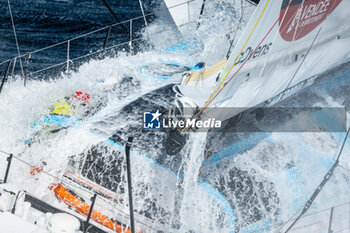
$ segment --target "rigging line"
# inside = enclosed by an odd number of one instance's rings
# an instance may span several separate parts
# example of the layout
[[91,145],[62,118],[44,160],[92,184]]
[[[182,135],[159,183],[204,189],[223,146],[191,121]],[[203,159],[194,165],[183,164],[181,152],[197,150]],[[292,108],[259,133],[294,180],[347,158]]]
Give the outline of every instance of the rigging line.
[[[321,26],[320,28],[310,47],[307,52],[303,59],[303,60],[300,65],[297,69],[292,78],[285,89],[285,90],[288,89],[291,83],[294,79],[299,70],[304,62],[310,51],[313,46],[313,45],[317,38],[322,28]],[[298,20],[298,23],[293,36],[293,42],[292,44],[293,48],[293,52],[294,50],[294,41],[295,37],[294,39],[297,30],[299,26],[300,20]],[[303,4],[305,0],[303,0],[302,4]],[[328,14],[326,18],[330,15]],[[303,5],[302,6],[303,8]]]
[[231,50],[233,46],[233,44],[237,35],[238,31],[239,30],[243,20],[243,17],[245,9],[243,6],[243,0],[241,0],[241,16],[238,22],[238,24],[235,30],[233,38],[230,43],[229,49],[228,50],[226,54],[226,59],[228,60],[231,54]]
[[[253,52],[244,62],[239,68],[231,77],[224,85],[222,89],[221,88],[212,99],[204,105],[204,107],[195,115],[193,119],[196,119],[211,103],[221,92],[227,85],[236,75],[242,68],[250,59],[252,56],[260,46],[267,37],[268,36],[279,21],[281,17],[281,15],[272,26],[270,29],[260,42]],[[289,2],[289,6],[292,2],[292,0],[290,0]],[[185,132],[189,129],[187,128]]]
[[143,1],[139,0],[139,2],[141,10],[144,20],[146,26],[149,39],[150,39],[150,34],[148,25],[144,11],[142,2]]
[[[69,41],[71,41],[82,38],[88,35],[104,30],[108,28],[109,27],[113,27],[122,24],[130,23],[130,21],[134,21],[138,19],[143,18],[143,16],[139,16],[128,20],[126,20],[119,23],[114,23],[110,25],[106,26],[103,27],[77,36],[64,41],[59,42],[43,48],[30,52],[32,54],[54,47],[60,45],[65,44]],[[1,65],[15,58],[24,57],[26,56],[26,54],[22,54],[22,55],[11,58],[1,62],[0,65]],[[155,15],[151,13],[144,15],[147,17],[153,15]],[[159,32],[154,33],[156,34],[164,31],[161,31]],[[169,31],[170,30],[165,30],[165,31]]]
[[9,153],[0,149],[0,152],[7,155],[11,155],[11,153]]
[[10,14],[12,25],[14,35],[17,49],[18,56],[19,58],[20,64],[22,75],[23,77],[24,75],[24,73],[22,64],[20,51],[16,33],[14,21],[12,12],[10,2],[10,0],[8,0],[8,6]]
[[[202,60],[207,61],[211,55],[213,51],[214,47],[216,44],[214,43],[212,43],[209,51],[208,54],[207,54],[205,59]],[[204,67],[202,70],[198,71],[200,77],[203,77],[203,73],[204,74],[206,70]],[[219,38],[223,38],[225,36],[220,35],[222,36],[217,37]],[[205,66],[206,67],[207,67],[206,63]],[[192,60],[194,60],[193,58]]]
[[[203,60],[208,60],[209,56],[212,54],[214,46],[215,46],[215,44],[214,42],[211,46],[211,47],[208,54],[207,54],[206,59]],[[201,9],[200,16],[198,17],[202,17],[203,15],[206,0],[203,0],[202,6]],[[197,37],[198,35],[198,29],[200,25],[200,22],[198,22],[197,26],[197,30],[195,31],[196,35]],[[205,69],[201,69],[203,70],[199,71],[200,75],[200,77],[202,77],[205,71]],[[224,36],[219,36],[219,38],[221,38]],[[189,4],[192,1],[188,1]],[[193,60],[196,58],[191,59]]]
[[13,75],[14,77],[14,72],[16,65],[17,57],[15,58],[14,59],[11,75],[11,83],[14,78]]
[[235,76],[249,60],[252,56],[269,34],[277,23],[279,21],[277,20],[267,33],[262,40],[255,49],[251,55],[250,53],[250,55],[240,67],[232,76],[224,85],[223,88],[220,89],[211,100],[207,102],[203,108],[195,115],[193,119],[196,119],[211,103],[221,92],[227,85]]
[[8,78],[8,74],[10,67],[12,63],[12,60],[10,60],[7,65],[7,67],[4,74],[3,79],[0,85],[0,93],[1,93],[4,86],[5,82],[7,82]]
[[107,0],[102,0],[102,1],[110,12],[114,18],[120,25],[123,31],[128,37],[129,39],[130,34],[126,28],[121,22],[118,18],[114,11],[113,11],[109,5],[106,1]]
[[[60,178],[47,172],[43,170],[42,170],[39,172],[50,177],[54,179],[59,180],[60,183],[64,183],[69,186],[72,187],[74,187],[83,191],[87,192],[91,194],[95,194],[94,193],[93,191],[83,189],[83,188],[69,182],[62,180],[62,178]],[[13,154],[13,158],[30,167],[35,168],[37,167],[33,165],[14,155]]]
[[[108,197],[106,198],[103,194],[99,196],[103,198],[98,199],[109,205],[109,210],[111,211],[115,211],[114,209],[118,210],[118,211],[127,216],[129,216],[129,213],[124,212],[120,207],[112,206],[114,201],[116,201],[119,203],[123,204],[123,202],[119,202],[122,200],[116,199],[114,198],[109,196],[110,199],[114,199],[110,201],[106,200]],[[59,182],[64,183],[68,186],[73,187],[74,187],[83,191],[91,194],[95,194],[95,192],[91,190],[96,190],[93,188],[92,187],[90,191],[79,186],[75,185],[70,182],[69,182],[62,180]],[[147,226],[147,224],[138,219],[136,219],[134,220],[141,224]],[[79,195],[78,191],[74,191],[78,193]],[[149,227],[153,229],[152,227],[148,226]],[[99,192],[98,189],[97,192]],[[80,195],[82,195],[81,193]],[[125,197],[125,194],[124,195]]]
[[280,230],[290,222],[294,220],[292,219],[295,219],[295,215],[296,216],[298,212],[302,210],[302,207],[299,207],[292,216],[288,219],[277,224],[272,225],[271,228],[275,228],[274,229],[278,228],[279,229],[275,232],[279,232],[280,233]]
[[[203,169],[201,173],[201,175],[204,171],[206,167],[215,153],[215,150],[211,155],[209,160]],[[319,31],[316,36],[316,37],[313,42],[316,40],[317,37],[321,29],[321,27]],[[223,141],[219,141],[219,142],[216,147],[218,147],[221,143]],[[306,57],[308,54],[308,53],[304,56],[304,61]],[[313,43],[312,43],[311,47],[308,49],[310,50],[313,45]],[[288,87],[288,85],[287,87],[284,91],[289,88]],[[200,174],[199,178],[201,176]],[[296,72],[298,72],[297,70]],[[289,9],[289,6],[288,7]],[[295,74],[296,76],[296,73]],[[290,83],[289,84],[290,86]]]
[[[213,156],[216,152],[218,148],[221,144],[223,141],[225,137],[223,136],[220,140],[218,144],[216,146],[214,150],[206,163],[202,170],[197,179],[197,183],[198,181],[206,169],[207,166],[210,162]],[[204,159],[202,164],[203,166],[204,161]]]
[[[205,161],[209,156],[210,148],[207,148],[207,150],[200,166],[200,170],[202,168]],[[182,180],[177,184],[181,185],[184,181],[184,178],[182,178]],[[200,175],[197,180],[198,182],[198,180],[200,177]]]
[[[292,43],[291,41],[292,45],[292,49],[289,52],[289,56],[290,58],[288,59],[292,60],[292,55],[295,50],[294,48],[295,42],[294,44],[296,36],[298,29],[300,25],[300,16],[297,21],[297,26],[296,24],[295,30],[293,34]],[[300,8],[298,9],[303,10],[304,8],[304,4],[305,0],[303,0]],[[294,20],[293,19],[291,26],[292,26]],[[298,13],[297,11],[296,15],[296,17]]]
[[[95,192],[90,190],[87,190],[79,186],[67,181],[63,180],[61,180],[63,179],[42,170],[39,172],[42,173],[50,177],[55,179],[60,180],[60,183],[63,183],[67,185],[67,186],[74,187],[78,189],[91,194],[95,194]],[[16,159],[26,165],[30,167],[36,168],[34,167],[37,167],[33,165],[14,155],[13,154],[13,158]],[[124,212],[124,211],[114,206],[112,207],[116,209],[119,211],[128,216],[129,214]],[[103,198],[98,199],[101,200],[109,205],[112,204]],[[0,152],[5,154],[7,155],[11,155],[11,153],[9,153],[0,149]],[[144,223],[141,221],[136,219],[136,221],[144,225],[146,225],[146,223]],[[154,229],[151,227],[150,227],[150,228]]]
[[[70,186],[75,187],[82,190],[93,194],[93,192],[88,190],[86,190],[82,188],[65,181],[61,180],[61,178],[58,177],[49,173],[44,171],[45,170],[41,170],[40,172],[52,178],[59,180],[63,183],[65,183]],[[24,164],[30,167],[34,168],[37,167],[25,161],[17,156],[16,156],[12,154],[14,159],[15,159]],[[0,149],[0,152],[7,155],[11,155],[11,153],[5,151]]]
[[[273,105],[270,107],[276,107],[280,105],[284,102],[290,99],[296,95],[298,94],[293,94],[295,95],[292,95],[289,97],[281,101],[280,102]],[[240,127],[246,123],[241,123],[233,127],[232,128],[232,129],[236,129]],[[319,82],[315,82],[315,83],[307,87],[308,88],[309,88],[321,82],[320,80]],[[221,143],[220,141],[218,144]],[[249,123],[249,122],[250,121],[246,122]],[[341,167],[340,164],[339,166]],[[343,168],[345,169],[344,166]],[[349,170],[350,172],[350,169],[348,169]],[[212,154],[211,156],[213,156]]]
[[[346,141],[349,134],[350,128],[349,126],[349,128],[344,141],[339,154],[335,163],[338,166],[347,170],[350,170],[345,168],[343,166],[339,165],[339,159],[344,147]],[[197,180],[198,181],[202,174],[206,168],[206,167],[215,153],[216,148],[218,148],[222,141],[222,140],[220,140],[216,147],[214,151],[211,155],[208,161],[205,166],[202,170],[200,175],[199,176]],[[300,211],[304,208],[301,207],[290,219],[286,221],[281,225],[279,227],[280,229],[284,227],[287,223],[293,220],[293,218],[298,214],[296,213]],[[297,219],[301,217],[300,215],[299,217],[297,217],[295,221],[297,221]],[[225,137],[221,138],[223,139]],[[288,231],[284,232],[287,233],[287,232]],[[334,172],[334,169],[333,170]]]
[[[268,56],[265,63],[264,64],[262,68],[260,73],[259,78],[260,79],[263,74],[267,64],[270,60],[272,53],[273,47],[275,46],[275,42],[276,42],[279,31],[277,30],[274,38],[272,43],[272,47]],[[290,6],[288,5],[286,10],[281,21],[280,25],[283,25],[284,20],[286,15],[289,10]],[[286,25],[283,29],[282,27],[282,31],[284,31],[284,29],[288,26]]]
[[347,131],[340,150],[336,160],[335,162],[326,174],[323,179],[321,183],[319,184],[310,198],[306,203],[303,208],[300,214],[299,215],[288,228],[285,232],[286,233],[288,233],[292,228],[300,219],[307,211],[314,201],[320,192],[324,187],[326,184],[330,179],[334,173],[334,171],[339,164],[339,161],[344,148],[349,135],[350,130],[350,126]]
[[[284,101],[290,100],[289,99],[296,95],[297,94],[295,94],[285,99],[280,102],[273,105],[271,106],[274,107],[281,105]],[[237,129],[243,125],[247,124],[251,121],[247,121],[249,122],[243,123],[243,122],[237,125],[232,127],[232,129]],[[220,140],[217,145],[218,147],[221,142]],[[316,84],[318,83],[314,83],[314,84],[308,87],[308,88]],[[214,152],[211,156],[211,157],[215,154],[215,150]],[[296,215],[295,213],[294,215]],[[349,170],[350,172],[350,169]]]
[[[281,225],[279,225],[279,229],[283,228],[287,223],[292,221],[299,211],[301,211],[302,208],[300,208],[293,214],[294,215],[290,217],[292,218],[290,218]],[[350,169],[348,169],[338,164],[338,166],[346,170],[350,171]],[[210,159],[212,158],[215,153],[215,151],[211,154]],[[218,147],[221,143],[221,141],[219,141],[216,147]],[[283,102],[281,102],[275,105],[273,106],[277,106],[281,104]],[[205,168],[203,168],[202,173],[204,172]],[[203,161],[201,166],[203,165],[204,161]],[[238,125],[237,129],[239,127]]]
[[[284,101],[286,101],[288,100],[297,94],[294,94],[278,103],[277,103],[271,106],[274,107],[281,105]],[[233,127],[231,128],[233,129],[241,127],[241,126],[245,124],[243,123],[240,124]],[[308,87],[306,88],[309,88],[321,82],[321,81],[317,82],[316,82]],[[218,146],[219,146],[218,144],[222,143],[219,141],[217,145]],[[215,153],[211,155],[211,157],[216,153],[214,152]],[[293,216],[296,215],[295,213]],[[249,123],[249,122],[250,121],[246,122]],[[289,221],[291,221],[290,219]],[[349,170],[350,172],[350,169]]]
[[[243,47],[237,56],[233,64],[230,68],[229,70],[223,79],[218,87],[214,92],[210,98],[209,97],[209,102],[210,100],[216,93],[220,88],[223,88],[223,85],[228,76],[232,70],[233,68],[236,64],[239,58],[249,41],[256,28],[260,21],[270,1],[271,0],[268,0],[263,10],[254,26],[248,37],[248,38],[245,43]],[[223,71],[222,73],[226,72],[225,71],[225,67]]]
[[288,89],[294,79],[307,58],[309,53],[314,45],[315,42],[318,37],[320,32],[322,28],[320,28],[317,33],[310,46],[307,52],[303,58],[303,59],[299,65],[297,69],[289,82],[287,86],[284,90]]
[[[350,204],[350,202],[345,202],[328,208],[313,212],[309,214],[304,215],[304,217],[313,216],[320,213],[331,210],[333,208],[337,208],[345,206]],[[272,225],[271,228],[275,229],[277,228],[279,229],[275,232],[280,232],[281,229],[289,222],[291,222],[296,214],[295,213],[292,217],[287,220],[282,222],[279,224]],[[298,211],[299,211],[302,209],[300,208]]]
[[[239,68],[223,86],[220,90],[221,83],[210,97],[203,107],[201,109],[192,119],[192,120],[197,118],[198,116],[202,114],[202,113],[211,103],[221,92],[227,85],[235,76],[250,59],[263,42],[271,32],[272,30],[280,20],[281,16],[280,16],[273,25],[267,33],[263,38],[255,49],[244,62]],[[190,127],[188,127],[184,129],[182,133],[186,133],[189,128]],[[226,80],[226,78],[235,64],[231,67],[231,68],[229,72],[227,74],[225,78]],[[292,0],[290,0],[288,6],[291,4]],[[264,11],[267,6],[266,4],[264,9]],[[261,14],[259,18],[260,19],[262,15],[263,14]],[[240,53],[241,54],[243,50],[243,48]],[[270,0],[267,2],[268,4]],[[263,13],[265,11],[261,12]],[[257,25],[258,21],[256,24]]]

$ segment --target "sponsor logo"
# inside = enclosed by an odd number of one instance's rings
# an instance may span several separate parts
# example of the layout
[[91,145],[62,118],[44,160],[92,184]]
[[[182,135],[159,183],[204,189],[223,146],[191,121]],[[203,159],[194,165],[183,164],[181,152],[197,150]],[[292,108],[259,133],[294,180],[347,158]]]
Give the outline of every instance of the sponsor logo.
[[163,128],[187,128],[191,128],[195,129],[195,128],[199,129],[202,128],[206,129],[215,128],[221,128],[222,124],[223,123],[219,120],[215,120],[214,118],[210,118],[206,120],[199,120],[193,119],[179,120],[175,121],[170,118],[167,119],[163,119]]
[[168,129],[190,128],[195,129],[202,129],[221,128],[222,124],[222,121],[211,118],[204,120],[197,118],[199,119],[192,119],[191,116],[183,116],[180,118],[176,118],[176,119],[166,116],[168,115],[163,116],[158,110],[155,112],[144,112],[143,117],[143,127],[146,129],[161,129],[159,128]]
[[[262,56],[266,55],[269,51],[272,45],[272,41],[271,43],[269,43],[262,45],[257,48],[255,52],[254,52],[254,49],[257,47],[251,48],[253,47],[248,47],[246,50],[241,53],[239,58],[236,63],[236,65],[245,62],[250,56],[250,59],[255,59]],[[255,53],[253,54],[252,54],[253,52]]]
[[160,129],[161,127],[161,112],[160,114],[158,109],[156,112],[144,112],[143,118],[144,128],[147,129]]
[[284,40],[289,41],[297,40],[302,38],[311,32],[327,18],[339,4],[343,0],[292,0],[291,4],[289,5],[290,0],[284,0],[282,4],[281,13],[280,11],[281,17],[280,26],[279,30],[281,35]]

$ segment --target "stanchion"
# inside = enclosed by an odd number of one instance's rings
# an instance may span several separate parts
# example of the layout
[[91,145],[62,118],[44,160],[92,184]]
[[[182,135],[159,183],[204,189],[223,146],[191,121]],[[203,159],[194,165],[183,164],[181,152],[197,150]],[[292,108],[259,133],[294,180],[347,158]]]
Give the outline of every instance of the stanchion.
[[8,158],[7,157],[7,162],[8,162],[4,178],[3,183],[7,183],[7,181],[10,169],[13,156],[13,154],[10,154]]
[[91,216],[94,206],[97,196],[96,192],[93,197],[91,199],[92,203],[91,204],[87,218],[87,219],[84,223],[84,233],[87,233],[88,225],[89,227],[89,221],[91,217]]
[[31,53],[29,52],[27,52],[25,58],[24,73],[24,87],[26,87],[26,83],[28,74],[28,64],[31,57]]
[[7,77],[11,62],[13,61],[11,60],[10,60],[7,65],[6,71],[5,71],[4,75],[0,88],[0,94],[2,90],[4,85],[7,80]]
[[131,172],[130,153],[131,146],[133,139],[132,137],[129,137],[125,148],[127,167],[127,176],[128,186],[129,202],[130,220],[131,232],[134,233],[135,233],[134,215],[133,208],[133,204],[132,189]]

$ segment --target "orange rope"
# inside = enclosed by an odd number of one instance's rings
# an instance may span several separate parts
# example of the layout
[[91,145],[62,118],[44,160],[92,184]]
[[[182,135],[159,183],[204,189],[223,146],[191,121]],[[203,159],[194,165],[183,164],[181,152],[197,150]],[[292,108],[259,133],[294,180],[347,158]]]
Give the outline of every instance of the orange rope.
[[[57,185],[53,190],[56,196],[68,205],[75,209],[78,212],[86,216],[88,215],[90,208],[90,206],[81,200],[79,199],[71,193],[60,184],[57,184]],[[98,223],[116,232],[121,233],[131,233],[131,230],[115,222],[106,216],[96,210],[93,210],[91,216],[92,219]]]
[[[218,148],[221,144],[224,138],[223,136],[222,138],[219,142],[211,155],[208,160],[205,166],[202,170],[200,174],[197,179],[197,183],[198,181],[202,175],[205,170],[207,166],[210,162],[213,156],[216,152]],[[203,164],[205,159],[204,159],[202,164]]]

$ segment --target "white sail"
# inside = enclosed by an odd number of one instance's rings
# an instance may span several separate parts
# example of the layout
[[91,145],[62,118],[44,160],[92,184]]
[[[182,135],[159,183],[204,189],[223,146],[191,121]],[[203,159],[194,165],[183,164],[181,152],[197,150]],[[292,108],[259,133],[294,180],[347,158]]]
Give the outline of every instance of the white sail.
[[179,26],[186,24],[198,19],[199,15],[200,15],[203,3],[203,0],[164,0],[165,3],[176,25]]
[[[185,82],[180,86],[181,92],[187,97],[191,99],[200,107],[207,106],[210,101],[210,107],[253,107],[270,99],[270,105],[282,98],[273,100],[271,98],[303,81],[345,62],[350,56],[350,23],[348,10],[350,6],[350,1],[340,0],[261,0],[227,62],[218,79],[214,76],[199,81]],[[194,91],[194,87],[202,87],[202,91]],[[222,116],[228,118],[232,116]]]

